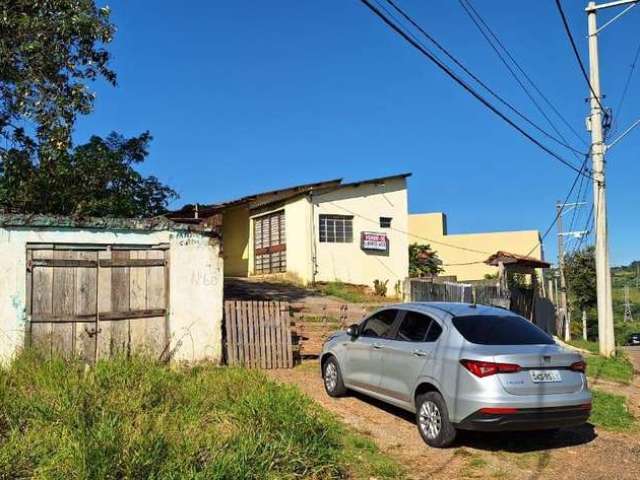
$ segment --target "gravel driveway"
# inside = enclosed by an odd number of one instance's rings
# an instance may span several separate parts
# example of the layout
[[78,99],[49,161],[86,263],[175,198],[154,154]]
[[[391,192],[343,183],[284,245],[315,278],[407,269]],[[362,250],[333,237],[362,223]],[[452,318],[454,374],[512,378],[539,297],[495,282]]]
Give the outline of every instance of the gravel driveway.
[[300,389],[340,417],[343,421],[362,433],[370,436],[382,450],[398,460],[407,470],[411,479],[442,479],[465,478],[488,479],[630,479],[637,480],[640,476],[640,438],[638,434],[617,433],[598,430],[589,425],[578,428],[562,430],[554,436],[532,433],[465,433],[453,448],[442,450],[429,448],[422,441],[414,424],[413,416],[401,410],[356,394],[340,399],[334,399],[325,394],[317,362],[308,362],[291,370],[271,370],[270,375],[277,380],[298,385]]

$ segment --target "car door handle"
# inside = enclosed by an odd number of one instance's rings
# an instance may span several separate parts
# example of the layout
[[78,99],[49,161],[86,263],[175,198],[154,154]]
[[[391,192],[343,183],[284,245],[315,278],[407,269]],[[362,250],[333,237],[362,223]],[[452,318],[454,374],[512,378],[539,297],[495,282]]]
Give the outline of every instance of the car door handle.
[[384,346],[381,344],[376,344],[378,343],[374,344],[373,343],[373,348],[376,349],[380,349]]
[[413,355],[417,357],[425,357],[429,356],[429,353],[422,350],[417,349],[413,351]]

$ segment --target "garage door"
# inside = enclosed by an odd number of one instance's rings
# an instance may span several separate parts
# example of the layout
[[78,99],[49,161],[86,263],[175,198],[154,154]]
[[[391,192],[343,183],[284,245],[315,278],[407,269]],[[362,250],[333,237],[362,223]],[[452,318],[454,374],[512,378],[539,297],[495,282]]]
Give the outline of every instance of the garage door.
[[264,274],[286,272],[286,248],[285,225],[285,218],[284,211],[280,211],[271,214],[258,217],[254,219],[254,250],[255,254],[254,271],[255,274]]
[[30,321],[29,344],[45,352],[61,354],[66,357],[78,356],[89,362],[119,354],[145,353],[158,357],[162,355],[168,342],[167,316],[168,308],[168,245],[104,245],[30,244],[27,248],[27,308]]

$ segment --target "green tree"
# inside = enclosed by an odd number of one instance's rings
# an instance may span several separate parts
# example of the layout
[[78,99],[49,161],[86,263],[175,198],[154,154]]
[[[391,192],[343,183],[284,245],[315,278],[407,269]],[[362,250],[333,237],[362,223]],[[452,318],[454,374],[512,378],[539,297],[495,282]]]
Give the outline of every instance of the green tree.
[[140,217],[162,213],[171,199],[176,197],[176,193],[153,176],[143,177],[133,168],[145,159],[151,137],[149,133],[128,139],[113,133],[106,138],[92,137],[87,144],[73,147],[70,139],[77,115],[91,113],[95,96],[88,86],[89,82],[102,78],[112,85],[116,84],[116,73],[108,67],[110,55],[105,47],[112,39],[115,28],[111,22],[109,7],[98,8],[93,0],[0,0],[0,207],[33,213]]
[[580,310],[587,310],[597,304],[596,283],[595,260],[594,247],[587,247],[587,248],[577,251],[565,257],[565,272],[567,285],[571,299]]
[[409,275],[412,277],[422,277],[432,275],[436,275],[443,271],[442,262],[439,258],[436,252],[431,249],[430,245],[423,245],[415,243],[409,246]]
[[116,74],[107,66],[110,56],[104,46],[112,40],[114,28],[109,19],[110,12],[108,7],[98,8],[92,0],[0,0],[0,137],[15,148],[66,149],[70,144],[71,133],[77,114],[88,114],[92,109],[94,96],[85,83],[101,77],[115,86]]
[[168,202],[177,197],[176,192],[153,176],[144,177],[134,167],[144,161],[148,153],[148,145],[152,137],[146,132],[139,136],[127,139],[115,133],[103,138],[94,135],[87,143],[68,150],[58,151],[46,165],[33,161],[24,150],[11,149],[0,167],[0,205],[10,206],[24,212],[65,215],[140,217],[160,215],[165,212]]

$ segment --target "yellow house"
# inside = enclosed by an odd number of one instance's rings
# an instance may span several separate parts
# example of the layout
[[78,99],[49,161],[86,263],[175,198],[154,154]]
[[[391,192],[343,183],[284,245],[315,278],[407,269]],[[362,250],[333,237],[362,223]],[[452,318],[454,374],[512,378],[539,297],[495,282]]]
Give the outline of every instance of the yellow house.
[[484,263],[489,256],[501,250],[521,255],[526,255],[540,260],[544,260],[542,245],[539,232],[535,230],[496,232],[461,234],[448,234],[446,217],[444,213],[409,214],[409,243],[429,244],[443,262],[444,271],[441,275],[457,277],[457,281],[470,281],[483,279],[487,274],[492,275],[497,273],[497,268]]
[[222,204],[202,207],[188,206],[168,216],[173,219],[201,220],[218,216],[222,224],[225,276],[244,277],[284,277],[306,284],[327,281],[339,281],[372,286],[374,280],[387,281],[388,291],[391,295],[408,275],[408,229],[407,178],[409,173],[343,184],[341,179],[297,186],[253,195]]

